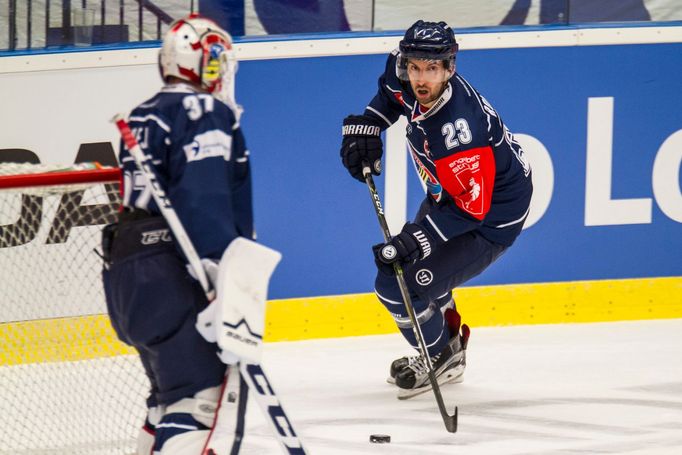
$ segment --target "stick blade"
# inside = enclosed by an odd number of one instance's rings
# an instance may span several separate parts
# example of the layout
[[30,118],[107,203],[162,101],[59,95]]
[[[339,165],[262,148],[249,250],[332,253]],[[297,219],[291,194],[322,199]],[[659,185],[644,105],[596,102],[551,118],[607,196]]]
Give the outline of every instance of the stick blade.
[[447,414],[443,414],[443,418],[447,431],[451,433],[455,433],[457,432],[458,420],[458,408],[456,407],[455,406],[454,415],[451,416]]

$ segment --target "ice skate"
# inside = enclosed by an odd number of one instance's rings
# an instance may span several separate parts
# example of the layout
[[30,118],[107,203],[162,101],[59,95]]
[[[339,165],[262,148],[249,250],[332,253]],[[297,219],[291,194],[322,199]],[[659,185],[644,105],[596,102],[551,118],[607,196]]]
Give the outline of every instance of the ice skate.
[[[459,334],[461,349],[465,351],[467,346],[470,333],[469,327],[465,324],[461,324],[461,318],[458,312],[452,308],[447,308],[444,313],[444,316],[450,329],[452,334]],[[419,362],[422,362],[420,354],[409,356],[404,356],[393,361],[390,366],[389,375],[386,380],[389,384],[396,384],[396,376],[406,368]],[[435,360],[432,360],[435,368]],[[454,343],[451,339],[450,344]],[[465,358],[463,362],[465,366]],[[462,382],[461,379],[457,382]]]
[[[428,374],[428,369],[425,361],[420,355],[398,359],[390,367],[396,367],[394,382],[399,388],[397,397],[402,400],[411,398],[432,389]],[[462,382],[466,363],[466,340],[463,335],[458,334],[452,338],[443,350],[431,359],[435,374],[439,385]],[[468,335],[468,327],[463,324],[462,331]],[[396,369],[402,365],[403,369]]]
[[405,368],[415,363],[422,356],[418,355],[413,355],[411,356],[405,356],[395,360],[391,363],[390,368],[389,375],[386,380],[390,384],[396,384],[395,378],[397,374]]

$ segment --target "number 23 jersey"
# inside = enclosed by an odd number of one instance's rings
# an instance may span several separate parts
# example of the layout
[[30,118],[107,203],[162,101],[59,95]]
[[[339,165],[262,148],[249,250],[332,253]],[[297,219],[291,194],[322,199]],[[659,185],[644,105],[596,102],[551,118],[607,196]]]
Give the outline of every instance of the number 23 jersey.
[[432,234],[433,238],[443,241],[472,230],[479,230],[488,240],[505,245],[511,245],[520,232],[527,216],[532,193],[531,170],[520,145],[504,124],[495,109],[462,77],[456,73],[448,81],[443,93],[430,109],[426,109],[416,101],[409,83],[401,83],[395,72],[396,51],[389,56],[385,72],[379,79],[379,90],[365,110],[365,114],[372,117],[385,128],[391,125],[403,114],[407,119],[407,147],[420,177],[426,186],[429,209],[424,220],[416,220]]

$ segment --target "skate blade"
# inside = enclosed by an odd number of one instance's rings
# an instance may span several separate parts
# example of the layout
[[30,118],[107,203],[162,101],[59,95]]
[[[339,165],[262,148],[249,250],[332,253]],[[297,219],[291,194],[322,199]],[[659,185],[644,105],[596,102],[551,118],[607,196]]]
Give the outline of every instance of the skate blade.
[[388,384],[392,384],[395,385],[395,378],[390,376],[388,376],[386,380],[386,381]]
[[[463,380],[464,366],[458,366],[448,371],[436,379],[440,386],[451,383],[461,383]],[[399,389],[396,397],[400,400],[406,400],[430,391],[432,387],[429,380],[424,386],[414,389]]]

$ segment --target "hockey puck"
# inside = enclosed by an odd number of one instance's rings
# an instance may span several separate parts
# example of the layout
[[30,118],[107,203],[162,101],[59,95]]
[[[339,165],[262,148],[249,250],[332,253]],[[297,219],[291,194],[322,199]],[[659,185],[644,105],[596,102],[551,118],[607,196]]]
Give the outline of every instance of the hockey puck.
[[370,435],[369,440],[372,443],[389,443],[391,442],[391,438],[389,435],[379,434],[374,434]]

